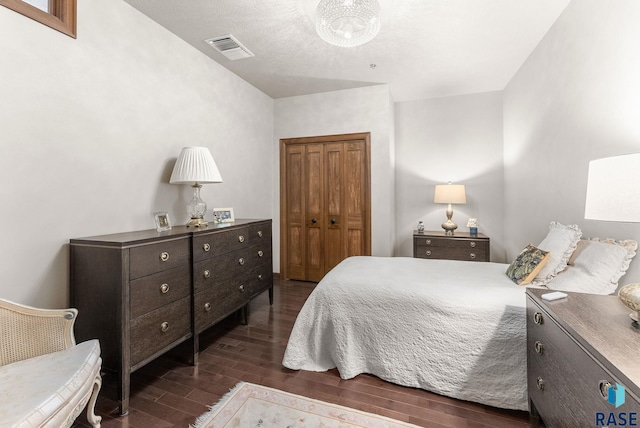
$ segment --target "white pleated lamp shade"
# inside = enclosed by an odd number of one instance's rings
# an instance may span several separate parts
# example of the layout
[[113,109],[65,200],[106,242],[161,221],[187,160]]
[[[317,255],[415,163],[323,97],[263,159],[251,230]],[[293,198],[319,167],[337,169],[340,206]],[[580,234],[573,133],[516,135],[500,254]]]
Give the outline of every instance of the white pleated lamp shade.
[[170,184],[214,183],[220,183],[223,181],[216,164],[208,148],[204,147],[184,147],[179,156],[174,167],[170,180]]

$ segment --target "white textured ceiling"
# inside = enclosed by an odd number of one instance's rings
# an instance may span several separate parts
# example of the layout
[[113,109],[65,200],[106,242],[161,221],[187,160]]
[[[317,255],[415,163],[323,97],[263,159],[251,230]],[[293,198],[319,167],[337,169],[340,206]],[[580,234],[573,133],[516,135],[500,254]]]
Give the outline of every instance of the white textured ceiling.
[[[315,8],[319,0],[191,0],[185,1],[149,0],[124,0],[134,7],[239,76],[273,98],[278,98],[366,86],[383,83],[389,84],[395,101],[402,101],[499,90],[503,89],[571,0],[379,0],[382,10],[380,34],[372,41],[356,48],[342,48],[329,45],[317,36],[314,24]],[[230,61],[205,43],[205,39],[230,33],[256,55],[252,58]]]

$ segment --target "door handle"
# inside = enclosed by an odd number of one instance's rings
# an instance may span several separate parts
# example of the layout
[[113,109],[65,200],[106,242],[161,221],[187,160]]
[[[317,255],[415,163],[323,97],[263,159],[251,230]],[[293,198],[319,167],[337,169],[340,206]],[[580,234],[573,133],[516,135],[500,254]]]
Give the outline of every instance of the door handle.
[[312,218],[311,221],[313,224],[317,223],[317,219],[316,218]]
[[336,220],[337,219],[333,218],[330,220],[331,224],[336,224]]

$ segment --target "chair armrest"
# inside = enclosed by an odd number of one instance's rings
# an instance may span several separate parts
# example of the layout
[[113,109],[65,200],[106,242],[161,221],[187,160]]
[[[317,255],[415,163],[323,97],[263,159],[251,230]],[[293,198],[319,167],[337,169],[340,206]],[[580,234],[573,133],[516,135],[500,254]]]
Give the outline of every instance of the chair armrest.
[[78,313],[76,309],[40,309],[0,299],[0,366],[41,355],[66,349],[76,344],[73,332],[73,327]]

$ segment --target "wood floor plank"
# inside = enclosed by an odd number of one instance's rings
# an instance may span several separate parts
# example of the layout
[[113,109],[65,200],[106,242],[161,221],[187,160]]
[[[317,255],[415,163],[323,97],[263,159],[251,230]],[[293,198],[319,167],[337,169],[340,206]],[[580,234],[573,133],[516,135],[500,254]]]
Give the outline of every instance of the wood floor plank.
[[[200,335],[199,367],[194,367],[187,364],[179,348],[153,361],[132,374],[130,409],[128,416],[118,416],[115,395],[115,378],[105,374],[96,412],[103,417],[102,428],[186,428],[240,381],[250,382],[396,419],[424,427],[441,428],[522,428],[529,427],[528,413],[494,408],[475,403],[461,401],[422,390],[394,385],[371,375],[363,374],[349,380],[341,379],[336,369],[325,372],[293,371],[281,366],[288,338],[298,313],[316,284],[275,279],[273,307],[269,305],[266,292],[251,301],[249,325],[240,325],[238,317],[232,316]],[[87,427],[86,418],[80,416],[74,427]]]

